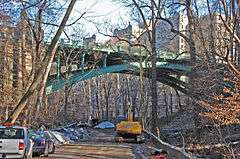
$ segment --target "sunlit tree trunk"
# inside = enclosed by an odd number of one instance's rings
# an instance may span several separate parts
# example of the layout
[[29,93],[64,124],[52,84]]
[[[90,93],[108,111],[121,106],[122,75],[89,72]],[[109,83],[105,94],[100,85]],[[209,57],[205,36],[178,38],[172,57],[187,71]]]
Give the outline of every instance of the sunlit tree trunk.
[[[239,11],[238,12],[238,18],[236,26],[237,25],[236,27],[237,35],[240,39],[240,1],[238,0],[237,3],[238,7],[237,7]],[[237,61],[238,59],[237,64],[240,65],[240,43],[236,43],[236,49]]]

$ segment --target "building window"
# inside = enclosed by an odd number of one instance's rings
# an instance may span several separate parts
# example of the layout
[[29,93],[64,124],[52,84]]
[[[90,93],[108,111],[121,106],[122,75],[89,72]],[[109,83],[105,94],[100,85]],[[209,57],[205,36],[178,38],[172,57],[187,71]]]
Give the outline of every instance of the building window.
[[184,41],[181,37],[181,43],[185,42]]
[[0,37],[5,37],[6,34],[4,32],[0,32]]

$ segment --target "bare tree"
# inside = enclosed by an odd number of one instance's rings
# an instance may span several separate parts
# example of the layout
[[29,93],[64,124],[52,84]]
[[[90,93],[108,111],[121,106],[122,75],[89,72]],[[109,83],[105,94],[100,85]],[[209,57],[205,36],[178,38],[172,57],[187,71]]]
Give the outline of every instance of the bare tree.
[[103,88],[104,95],[105,99],[106,109],[106,120],[109,120],[109,107],[110,109],[109,104],[109,98],[111,94],[110,95],[112,87],[112,82],[110,78],[110,81],[106,82],[105,82],[102,84]]
[[31,84],[17,105],[16,105],[14,110],[10,117],[9,117],[7,121],[14,123],[24,108],[29,99],[32,97],[35,91],[35,90],[41,82],[43,77],[47,75],[48,75],[56,50],[56,48],[59,38],[63,31],[69,17],[75,4],[76,0],[72,0],[69,5],[69,6],[61,23],[58,29],[49,46],[47,50],[48,54],[46,55],[40,68],[36,71],[36,75]]

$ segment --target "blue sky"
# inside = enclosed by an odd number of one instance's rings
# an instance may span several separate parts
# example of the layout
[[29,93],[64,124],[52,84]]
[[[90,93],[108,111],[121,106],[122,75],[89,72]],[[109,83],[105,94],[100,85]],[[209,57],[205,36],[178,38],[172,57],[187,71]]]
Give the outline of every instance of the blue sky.
[[[80,25],[85,29],[89,36],[93,35],[91,34],[97,34],[97,38],[97,41],[103,41],[107,39],[107,38],[102,35],[97,33],[97,30],[94,24],[95,23],[100,23],[104,21],[108,21],[109,22],[113,25],[115,25],[119,24],[120,20],[120,18],[122,18],[121,20],[123,20],[127,22],[130,20],[130,16],[127,12],[127,10],[123,5],[113,1],[114,0],[81,0],[77,2],[74,8],[74,10],[72,16],[71,15],[72,19],[73,19],[80,16],[79,15],[85,11],[88,13],[84,15],[85,19],[80,20]],[[91,22],[88,21],[93,21]]]

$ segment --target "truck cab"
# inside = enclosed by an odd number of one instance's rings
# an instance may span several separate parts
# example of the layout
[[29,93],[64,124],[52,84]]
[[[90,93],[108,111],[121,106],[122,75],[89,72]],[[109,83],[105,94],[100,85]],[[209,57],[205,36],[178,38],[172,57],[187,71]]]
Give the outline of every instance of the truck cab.
[[29,150],[30,146],[30,140],[28,136],[28,130],[26,127],[16,126],[10,124],[6,124],[4,125],[0,125],[0,158],[16,158],[25,159]]

